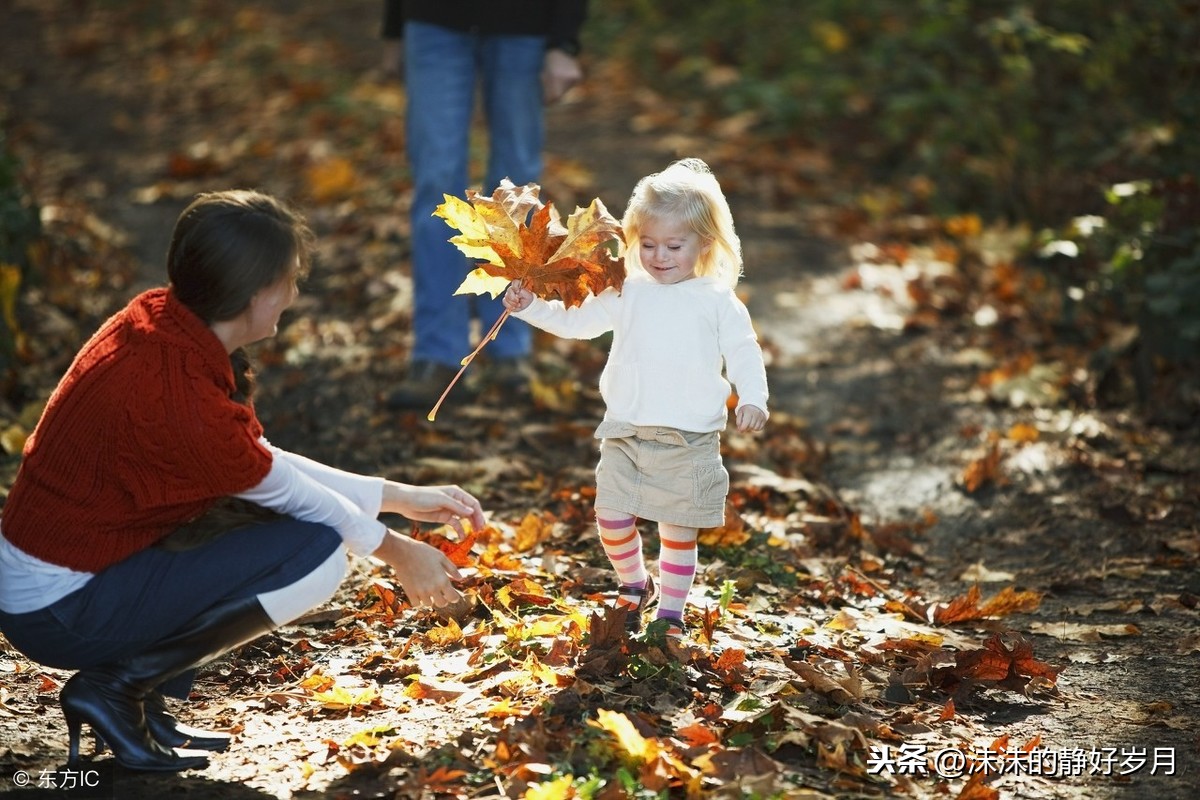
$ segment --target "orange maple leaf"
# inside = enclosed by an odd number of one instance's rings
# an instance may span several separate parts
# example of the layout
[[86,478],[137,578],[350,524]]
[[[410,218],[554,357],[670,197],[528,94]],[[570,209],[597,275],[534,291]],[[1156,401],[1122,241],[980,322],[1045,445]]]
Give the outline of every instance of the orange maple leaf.
[[1009,688],[1020,688],[1032,678],[1041,678],[1051,683],[1055,682],[1060,669],[1034,659],[1032,644],[1021,636],[1011,637],[1011,648],[1001,634],[993,634],[985,643],[983,649],[961,652],[956,655],[954,672],[960,677],[983,682],[997,682]]
[[1012,587],[1006,587],[999,593],[981,606],[979,602],[981,598],[981,592],[978,585],[973,585],[966,594],[953,599],[946,607],[937,609],[934,613],[934,621],[943,624],[951,624],[964,621],[996,617],[1016,612],[1026,612],[1034,610],[1040,605],[1041,594],[1033,591],[1018,591]]
[[[480,294],[487,292],[496,298],[512,280],[520,280],[525,288],[544,299],[558,299],[569,307],[579,305],[591,294],[597,294],[610,287],[620,290],[625,277],[624,258],[616,254],[623,240],[620,224],[597,197],[585,208],[577,208],[564,223],[556,209],[538,199],[539,187],[533,183],[518,187],[506,178],[489,197],[469,189],[466,200],[448,195],[433,213],[461,233],[448,240],[467,256],[481,263],[456,290],[456,294]],[[440,405],[465,368],[494,336],[509,315],[505,310],[474,351],[462,358],[462,367],[427,417],[432,422]]]
[[700,722],[694,722],[687,726],[680,728],[676,732],[676,736],[690,746],[694,747],[719,743],[720,737],[709,727]]

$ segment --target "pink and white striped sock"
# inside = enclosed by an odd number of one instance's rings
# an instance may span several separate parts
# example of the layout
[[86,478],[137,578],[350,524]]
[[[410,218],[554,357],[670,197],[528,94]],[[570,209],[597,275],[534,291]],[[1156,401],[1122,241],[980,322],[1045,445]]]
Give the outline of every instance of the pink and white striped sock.
[[697,566],[697,529],[663,523],[659,523],[660,557],[659,565],[661,594],[655,618],[682,621],[690,590],[694,582]]
[[[642,540],[636,526],[637,518],[615,512],[597,510],[597,523],[602,546],[617,575],[618,580],[622,586],[642,588],[646,586],[648,577],[645,567]],[[641,598],[637,595],[621,594],[619,600],[622,604],[636,608],[639,604]]]

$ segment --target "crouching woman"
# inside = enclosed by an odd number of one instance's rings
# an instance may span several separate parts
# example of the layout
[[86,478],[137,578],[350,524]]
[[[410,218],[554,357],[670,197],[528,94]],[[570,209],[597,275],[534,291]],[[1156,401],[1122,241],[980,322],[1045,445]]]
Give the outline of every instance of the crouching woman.
[[113,750],[118,764],[136,770],[173,771],[204,767],[208,752],[226,748],[230,737],[183,726],[168,710],[165,697],[187,698],[197,667],[329,601],[347,573],[347,551],[385,561],[413,605],[441,606],[459,599],[456,568],[436,549],[387,528],[377,517],[387,511],[418,521],[482,527],[484,517],[477,499],[455,486],[420,487],[341,471],[275,447],[266,438],[251,401],[252,375],[244,346],[272,335],[308,267],[313,235],[299,214],[268,195],[246,190],[201,194],[179,216],[168,252],[168,287],[144,291],[100,327],[78,354],[52,395],[27,446],[0,520],[0,630],[14,647],[43,666],[76,671],[59,696],[69,735],[69,763],[78,762],[80,732],[85,723]]

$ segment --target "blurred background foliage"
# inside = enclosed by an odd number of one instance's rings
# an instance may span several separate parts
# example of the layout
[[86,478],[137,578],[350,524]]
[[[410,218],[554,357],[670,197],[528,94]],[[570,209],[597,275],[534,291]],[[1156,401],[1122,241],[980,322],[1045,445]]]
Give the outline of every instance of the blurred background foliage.
[[6,386],[20,348],[22,336],[16,310],[23,279],[30,269],[41,235],[41,226],[39,213],[26,188],[19,180],[20,164],[10,151],[5,133],[0,128],[0,390]]
[[[1200,353],[1200,55],[1200,0],[807,0],[798,3],[760,0],[593,0],[584,39],[589,57],[631,64],[640,82],[672,104],[700,110],[715,122],[735,120],[756,139],[745,158],[818,150],[834,168],[828,197],[879,218],[929,215],[947,220],[978,217],[987,225],[1028,228],[1022,262],[1043,270],[1068,302],[1136,328],[1132,343],[1140,358],[1185,360]],[[39,213],[19,179],[21,171],[0,142],[0,378],[23,339],[11,311],[18,290],[39,280]],[[225,35],[240,36],[241,15],[231,22],[207,20]]]
[[1056,283],[1083,286],[1088,300],[1110,307],[1141,328],[1140,343],[1157,356],[1187,356],[1200,352],[1200,198],[1196,183],[1200,146],[1200,0],[845,0],[691,2],[687,0],[607,0],[595,3],[589,47],[633,62],[654,88],[668,95],[697,97],[714,116],[752,114],[756,132],[770,139],[801,142],[829,153],[840,175],[858,185],[904,187],[911,213],[977,214],[987,221],[1026,225],[1041,233],[1031,239],[1029,259],[1051,253],[1042,265],[1065,272]]

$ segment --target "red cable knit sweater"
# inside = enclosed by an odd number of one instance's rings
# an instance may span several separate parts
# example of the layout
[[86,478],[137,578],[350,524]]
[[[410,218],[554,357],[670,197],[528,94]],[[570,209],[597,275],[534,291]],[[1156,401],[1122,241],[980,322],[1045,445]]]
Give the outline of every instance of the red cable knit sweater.
[[4,507],[0,527],[5,538],[21,550],[40,559],[81,571],[95,572],[149,546],[185,522],[205,512],[218,498],[240,492],[259,484],[271,467],[271,454],[257,442],[263,431],[252,407],[231,400],[234,378],[226,350],[210,329],[166,289],[154,289],[138,296],[112,318],[85,344],[52,395],[35,430],[26,443],[22,465]]

